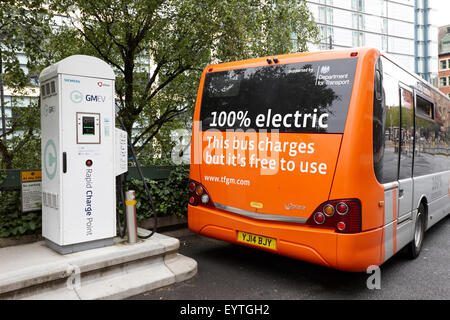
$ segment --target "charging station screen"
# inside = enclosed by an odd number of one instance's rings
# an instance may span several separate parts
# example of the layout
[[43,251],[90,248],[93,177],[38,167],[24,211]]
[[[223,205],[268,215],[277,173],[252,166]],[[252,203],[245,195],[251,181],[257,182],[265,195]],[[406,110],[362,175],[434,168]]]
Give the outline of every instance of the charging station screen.
[[95,118],[93,117],[89,117],[83,116],[82,119],[82,131],[83,135],[95,135]]

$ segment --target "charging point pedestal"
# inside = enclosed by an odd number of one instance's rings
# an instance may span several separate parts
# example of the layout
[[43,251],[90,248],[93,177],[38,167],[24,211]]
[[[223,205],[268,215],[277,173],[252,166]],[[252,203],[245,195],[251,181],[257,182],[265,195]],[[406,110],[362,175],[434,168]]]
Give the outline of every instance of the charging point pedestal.
[[41,101],[42,187],[42,234],[48,246],[62,254],[105,246],[113,244],[116,233],[116,197],[115,176],[127,171],[126,133],[115,128],[115,105],[114,72],[110,66],[98,58],[81,55],[76,55],[64,59],[44,69],[40,75]]

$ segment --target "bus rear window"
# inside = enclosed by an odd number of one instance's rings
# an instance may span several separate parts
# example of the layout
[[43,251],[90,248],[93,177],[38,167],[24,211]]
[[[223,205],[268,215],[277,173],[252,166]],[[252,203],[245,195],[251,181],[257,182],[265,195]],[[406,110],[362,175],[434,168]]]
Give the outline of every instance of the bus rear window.
[[340,133],[344,131],[357,62],[357,58],[349,58],[288,64],[272,65],[268,66],[208,73],[205,78],[201,107],[202,130],[215,129],[223,131],[229,129],[259,129],[279,130],[279,132]]

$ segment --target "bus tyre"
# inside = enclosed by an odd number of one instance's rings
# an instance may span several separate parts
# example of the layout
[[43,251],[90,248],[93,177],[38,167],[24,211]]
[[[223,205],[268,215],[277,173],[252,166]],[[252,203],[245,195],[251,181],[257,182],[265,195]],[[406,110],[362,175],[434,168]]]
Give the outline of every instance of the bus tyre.
[[408,256],[412,259],[414,259],[418,257],[420,253],[422,247],[425,231],[425,221],[426,217],[425,212],[425,208],[423,204],[421,203],[418,209],[418,211],[414,228],[414,236],[412,241],[408,246],[408,251],[407,249]]

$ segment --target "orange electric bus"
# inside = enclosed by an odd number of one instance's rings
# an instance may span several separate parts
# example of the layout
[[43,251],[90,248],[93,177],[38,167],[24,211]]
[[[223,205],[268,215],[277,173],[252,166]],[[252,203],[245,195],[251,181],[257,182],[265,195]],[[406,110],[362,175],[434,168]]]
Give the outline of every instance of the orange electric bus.
[[194,116],[190,174],[188,216],[189,229],[202,235],[268,251],[325,266],[348,271],[365,271],[370,265],[380,265],[404,247],[411,257],[417,257],[422,246],[425,231],[450,213],[449,99],[421,78],[398,65],[389,57],[372,47],[345,50],[291,54],[207,66],[202,74]]

